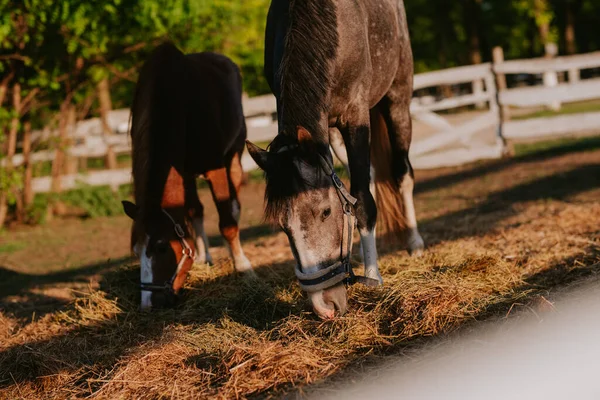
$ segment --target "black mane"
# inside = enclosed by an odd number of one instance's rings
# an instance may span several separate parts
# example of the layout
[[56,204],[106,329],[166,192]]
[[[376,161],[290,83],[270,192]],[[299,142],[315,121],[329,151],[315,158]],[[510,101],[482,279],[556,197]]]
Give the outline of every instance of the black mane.
[[[185,133],[181,127],[181,105],[186,103],[180,100],[185,59],[184,54],[172,43],[168,41],[156,47],[141,69],[131,109],[131,137],[133,149],[132,154],[132,172],[135,201],[141,213],[136,225],[136,236],[144,237],[144,228],[143,223],[149,211],[159,206],[162,195],[161,191],[167,176],[169,167],[174,161],[168,158],[171,144],[182,138]],[[177,131],[176,139],[171,135]]]
[[328,97],[332,84],[332,60],[336,55],[338,43],[336,8],[334,2],[330,0],[291,0],[289,7],[289,23],[280,73],[281,81],[281,91],[282,121],[284,126],[279,128],[295,137],[297,126],[303,126],[314,136],[317,141],[327,142],[327,133],[319,124],[322,112],[327,112]]

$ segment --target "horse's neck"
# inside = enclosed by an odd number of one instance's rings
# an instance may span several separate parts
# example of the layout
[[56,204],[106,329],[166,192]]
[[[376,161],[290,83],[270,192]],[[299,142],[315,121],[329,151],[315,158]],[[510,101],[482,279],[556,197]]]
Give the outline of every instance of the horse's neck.
[[163,189],[161,201],[161,207],[164,209],[183,207],[185,203],[185,197],[184,180],[180,172],[171,166]]
[[[335,3],[328,1],[298,1],[291,4],[289,10],[289,21],[284,41],[282,29],[277,29],[275,43],[284,43],[282,58],[278,70],[281,74],[281,88],[278,98],[278,104],[280,115],[279,121],[285,133],[295,135],[297,126],[303,126],[319,142],[328,142],[328,99],[333,83],[333,76],[332,62],[335,57],[338,39]],[[275,58],[279,54],[276,47],[274,51]]]

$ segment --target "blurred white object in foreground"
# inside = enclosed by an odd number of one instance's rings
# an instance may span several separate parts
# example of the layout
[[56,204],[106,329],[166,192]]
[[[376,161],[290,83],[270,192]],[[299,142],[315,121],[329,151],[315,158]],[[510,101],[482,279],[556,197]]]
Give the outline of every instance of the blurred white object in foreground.
[[341,377],[309,394],[310,398],[375,399],[454,399],[458,400],[569,399],[585,400],[600,399],[600,283],[595,279],[595,283],[586,285],[563,296],[555,303],[553,312],[531,312],[528,316],[491,324],[464,335],[430,346],[412,357],[400,356],[392,361],[365,371],[349,379]]

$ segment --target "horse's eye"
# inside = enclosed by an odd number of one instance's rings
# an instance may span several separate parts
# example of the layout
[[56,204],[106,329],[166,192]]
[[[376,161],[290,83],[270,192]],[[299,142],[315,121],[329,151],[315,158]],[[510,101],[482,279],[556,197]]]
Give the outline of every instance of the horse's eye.
[[327,219],[331,214],[331,207],[330,209],[329,207],[325,209],[322,214],[322,219],[323,221]]

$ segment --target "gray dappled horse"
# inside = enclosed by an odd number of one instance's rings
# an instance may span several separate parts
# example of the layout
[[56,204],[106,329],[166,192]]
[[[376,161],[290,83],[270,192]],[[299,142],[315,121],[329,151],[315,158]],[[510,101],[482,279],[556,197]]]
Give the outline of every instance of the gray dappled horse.
[[[248,142],[248,149],[255,162],[266,172],[266,216],[279,224],[287,235],[297,263],[296,274],[303,289],[307,291],[315,312],[322,318],[332,318],[337,310],[345,313],[347,298],[344,282],[356,281],[349,264],[354,224],[356,218],[362,247],[366,278],[361,277],[364,283],[383,283],[378,267],[375,240],[375,227],[379,212],[380,226],[392,237],[401,236],[410,252],[418,252],[425,246],[418,231],[413,201],[413,172],[408,156],[412,133],[409,108],[412,95],[413,63],[404,5],[401,0],[272,0],[268,16],[265,49],[265,75],[277,100],[279,132],[266,151]],[[350,171],[351,193],[347,191],[334,173],[330,144],[341,160],[346,160]],[[370,191],[370,178],[375,178],[377,205]],[[371,164],[375,173],[371,176]]]

